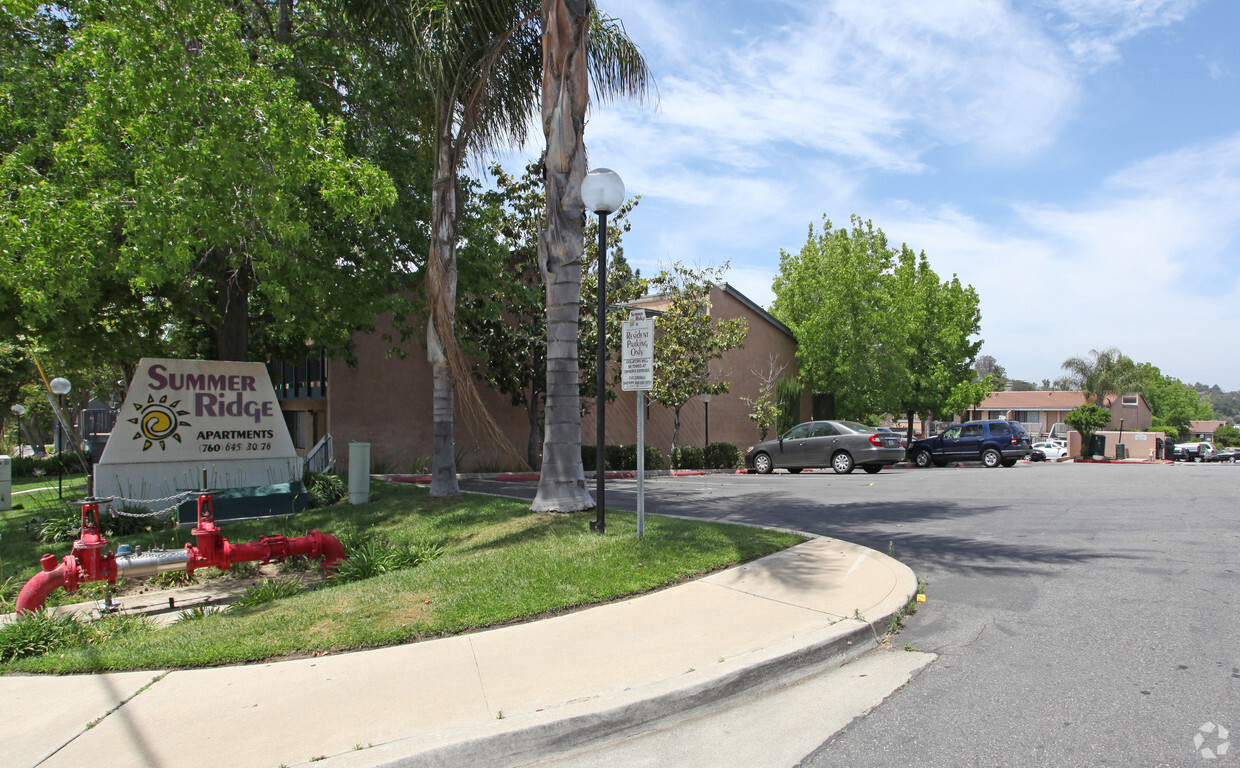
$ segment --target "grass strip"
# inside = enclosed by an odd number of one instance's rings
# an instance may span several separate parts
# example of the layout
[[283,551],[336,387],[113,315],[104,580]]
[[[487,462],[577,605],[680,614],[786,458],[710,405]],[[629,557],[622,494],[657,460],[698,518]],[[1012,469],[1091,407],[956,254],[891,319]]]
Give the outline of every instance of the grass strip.
[[[655,589],[792,546],[804,539],[794,534],[742,526],[647,516],[645,537],[636,536],[636,515],[609,510],[607,535],[589,533],[586,514],[534,514],[525,502],[481,495],[432,500],[424,488],[375,481],[370,504],[338,505],[280,519],[229,524],[224,533],[233,542],[250,541],[265,533],[298,535],[314,527],[346,540],[383,539],[397,546],[435,546],[439,556],[421,564],[359,581],[327,587],[245,609],[232,610],[160,629],[111,634],[35,657],[16,659],[0,666],[0,672],[80,672],[180,668],[256,662],[284,657],[381,646],[464,632],[610,601]],[[165,531],[158,535],[184,540],[184,531]]]

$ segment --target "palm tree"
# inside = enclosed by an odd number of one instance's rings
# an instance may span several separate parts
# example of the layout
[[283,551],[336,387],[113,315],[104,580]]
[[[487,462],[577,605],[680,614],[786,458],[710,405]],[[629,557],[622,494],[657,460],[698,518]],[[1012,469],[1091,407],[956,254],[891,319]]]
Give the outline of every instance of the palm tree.
[[[455,460],[453,399],[457,384],[473,419],[490,431],[497,444],[510,449],[512,444],[499,432],[482,405],[469,374],[469,366],[455,338],[457,216],[456,201],[459,168],[470,152],[523,144],[541,90],[545,130],[553,85],[546,80],[549,51],[563,48],[558,43],[570,11],[557,12],[554,8],[572,6],[572,19],[582,18],[582,29],[589,28],[589,73],[585,54],[573,66],[573,87],[581,106],[574,101],[554,141],[548,132],[548,179],[552,168],[573,167],[576,174],[556,172],[559,184],[572,184],[567,209],[549,202],[548,209],[558,211],[545,230],[557,244],[573,236],[571,221],[567,230],[557,225],[570,209],[576,215],[575,242],[563,246],[576,254],[550,260],[553,265],[576,263],[576,302],[572,306],[572,358],[575,362],[576,305],[579,301],[582,206],[578,190],[584,171],[584,153],[567,165],[559,161],[566,142],[575,134],[574,154],[581,146],[588,78],[593,78],[603,94],[643,90],[649,78],[643,60],[616,20],[598,16],[588,0],[363,0],[345,0],[353,17],[370,24],[367,34],[386,33],[393,37],[421,85],[431,93],[436,113],[436,167],[432,190],[431,244],[426,273],[428,311],[427,344],[433,375],[433,441],[431,496],[458,495]],[[581,474],[579,416],[575,440],[577,473]],[[573,367],[572,408],[577,409],[576,371]],[[567,187],[558,186],[556,201]],[[579,35],[583,47],[588,35]]]
[[454,398],[458,385],[468,416],[491,433],[494,443],[517,455],[485,410],[470,377],[468,363],[455,338],[457,275],[457,210],[458,170],[471,152],[522,144],[538,97],[541,48],[537,0],[471,0],[467,2],[436,0],[353,0],[346,5],[354,17],[368,24],[367,34],[385,34],[393,39],[421,86],[428,90],[435,108],[435,166],[431,206],[431,241],[425,276],[428,312],[427,351],[433,374],[432,496],[459,495],[454,440]]
[[547,363],[544,448],[539,487],[531,510],[569,512],[594,508],[595,504],[587,489],[581,459],[581,430],[578,352],[578,326],[581,289],[584,211],[579,189],[586,172],[584,129],[591,79],[601,100],[622,94],[644,95],[652,82],[644,61],[617,21],[597,14],[590,0],[543,0],[542,121],[546,141],[545,164],[546,216],[539,244],[539,257],[547,292]]
[[1069,373],[1065,378],[1072,386],[1084,392],[1087,403],[1101,404],[1108,393],[1122,394],[1127,390],[1139,386],[1139,379],[1134,362],[1114,347],[1101,350],[1090,350],[1091,359],[1083,357],[1073,357],[1064,361],[1062,368]]

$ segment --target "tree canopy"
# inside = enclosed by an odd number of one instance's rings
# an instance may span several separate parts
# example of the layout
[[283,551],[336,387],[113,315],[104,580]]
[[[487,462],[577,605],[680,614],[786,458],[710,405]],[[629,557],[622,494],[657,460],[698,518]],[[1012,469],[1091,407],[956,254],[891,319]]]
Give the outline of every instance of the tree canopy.
[[[301,95],[288,46],[254,34],[242,15],[212,0],[87,0],[5,21],[4,55],[13,93],[25,94],[3,118],[0,169],[9,193],[0,199],[0,295],[8,296],[19,326],[47,346],[88,348],[103,359],[129,358],[162,348],[171,322],[222,359],[248,359],[254,340],[263,351],[315,342],[342,348],[351,329],[374,321],[374,298],[387,295],[393,264],[375,262],[360,245],[372,231],[375,218],[396,199],[392,181],[378,166],[346,149],[341,119],[321,115]],[[325,230],[349,235],[344,242],[320,235]]]
[[977,293],[957,278],[941,282],[924,255],[903,246],[898,254],[889,246],[885,235],[870,222],[852,217],[852,229],[835,229],[826,217],[818,233],[811,224],[808,240],[797,254],[782,252],[771,312],[795,332],[801,379],[826,408],[820,417],[870,419],[887,412],[931,414],[961,410],[981,400],[985,393],[975,380],[973,363],[981,342],[975,338],[981,324]]

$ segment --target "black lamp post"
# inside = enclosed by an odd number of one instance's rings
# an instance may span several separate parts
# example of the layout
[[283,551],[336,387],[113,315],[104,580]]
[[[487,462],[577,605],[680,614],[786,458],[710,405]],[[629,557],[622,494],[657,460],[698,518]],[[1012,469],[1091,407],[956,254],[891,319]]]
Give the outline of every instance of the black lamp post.
[[705,445],[704,447],[708,449],[710,443],[709,438],[709,405],[713,396],[708,393],[700,395],[700,397],[704,405],[704,419]]
[[23,440],[22,431],[22,417],[26,411],[25,405],[20,404],[14,404],[11,408],[11,412],[17,417],[17,449],[19,458],[24,457],[24,451],[22,447]]
[[596,519],[590,523],[591,530],[599,534],[605,533],[605,415],[606,313],[606,251],[607,215],[617,210],[624,201],[624,185],[617,173],[605,168],[600,168],[589,172],[581,184],[581,197],[586,209],[598,213],[598,291],[596,383]]
[[57,395],[58,404],[56,443],[59,497],[63,500],[63,461],[60,454],[63,450],[64,437],[62,427],[62,421],[64,410],[63,399],[64,395],[70,392],[72,387],[71,383],[67,378],[57,377],[48,384],[53,393]]

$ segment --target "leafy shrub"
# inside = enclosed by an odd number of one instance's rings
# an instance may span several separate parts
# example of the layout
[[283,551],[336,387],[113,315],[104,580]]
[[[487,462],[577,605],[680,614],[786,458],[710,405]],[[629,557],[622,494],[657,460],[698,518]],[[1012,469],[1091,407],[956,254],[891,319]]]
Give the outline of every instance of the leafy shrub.
[[671,461],[672,470],[695,469],[703,469],[704,465],[704,453],[703,449],[697,446],[689,445],[675,448],[672,452]]
[[335,504],[346,496],[346,487],[342,478],[338,475],[328,473],[308,472],[305,477],[304,482],[307,488],[309,508],[318,508],[330,506]]
[[386,539],[375,537],[362,540],[355,536],[344,542],[347,559],[341,562],[335,576],[336,583],[345,583],[374,577],[393,571],[417,566],[434,559],[442,554],[443,548],[441,544],[419,542],[415,544],[396,545]]
[[15,621],[0,628],[0,663],[26,657],[41,655],[72,643],[80,633],[80,626],[73,614],[55,615],[46,611],[25,613]]
[[187,571],[181,570],[174,570],[160,573],[150,579],[150,581],[157,589],[167,589],[179,587],[197,583],[199,580],[197,574],[192,574]]
[[307,571],[316,566],[316,562],[304,555],[293,555],[288,557],[277,565],[277,570],[282,573],[293,572],[302,572]]
[[712,442],[706,446],[704,457],[704,468],[710,469],[725,468],[739,468],[742,464],[742,456],[740,448],[733,444],[725,442]]
[[[632,471],[637,469],[637,447],[635,443],[624,445],[605,445],[606,469],[614,471],[619,470]],[[662,453],[655,445],[645,445],[645,469],[650,470],[662,469],[664,465],[664,458]],[[594,459],[597,445],[582,445],[583,469],[588,472],[595,470],[595,463]]]
[[213,615],[223,613],[223,609],[219,606],[215,606],[204,604],[200,604],[190,608],[179,612],[174,623],[201,620]]
[[303,591],[300,583],[292,580],[279,580],[265,579],[248,587],[244,591],[233,604],[233,608],[249,608],[269,603],[276,600],[297,595]]
[[45,543],[71,542],[79,535],[80,513],[77,509],[57,511],[43,521],[37,537],[40,542]]
[[171,511],[156,515],[151,515],[149,510],[144,507],[129,505],[124,505],[119,513],[101,512],[100,517],[100,526],[107,536],[125,537],[144,532],[162,531],[173,527]]

